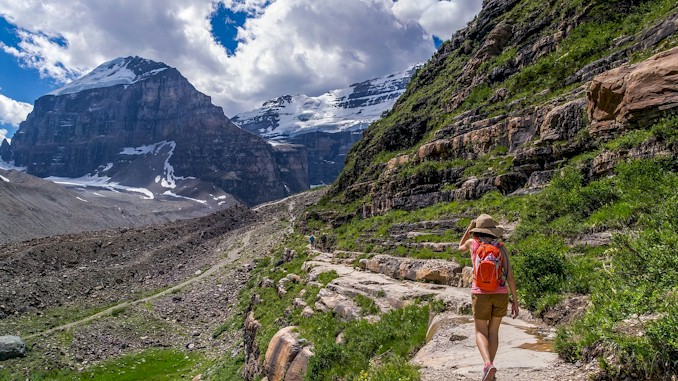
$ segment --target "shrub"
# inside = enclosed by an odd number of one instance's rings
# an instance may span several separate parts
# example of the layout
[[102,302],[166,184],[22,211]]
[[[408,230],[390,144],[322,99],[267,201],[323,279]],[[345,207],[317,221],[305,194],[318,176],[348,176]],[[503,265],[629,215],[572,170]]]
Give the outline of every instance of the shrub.
[[[565,255],[566,248],[562,239],[537,235],[525,239],[515,245],[515,254],[512,258],[515,278],[518,284],[518,292],[523,303],[533,310],[540,306],[540,300],[549,298],[553,301],[552,295],[562,293],[567,271],[567,267]],[[542,304],[542,308],[551,303]]]

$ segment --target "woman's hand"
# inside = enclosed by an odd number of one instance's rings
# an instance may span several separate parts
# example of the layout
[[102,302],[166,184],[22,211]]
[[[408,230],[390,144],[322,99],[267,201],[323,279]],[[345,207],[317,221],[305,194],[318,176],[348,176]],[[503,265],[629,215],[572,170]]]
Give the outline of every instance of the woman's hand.
[[512,305],[512,313],[511,315],[514,320],[518,315],[519,313],[519,306],[517,300],[513,300]]

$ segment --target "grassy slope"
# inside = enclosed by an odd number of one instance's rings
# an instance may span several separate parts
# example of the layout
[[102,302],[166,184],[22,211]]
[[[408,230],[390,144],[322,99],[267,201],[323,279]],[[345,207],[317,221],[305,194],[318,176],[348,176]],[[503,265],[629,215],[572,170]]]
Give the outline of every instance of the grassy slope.
[[[580,85],[578,81],[566,86],[566,79],[591,62],[626,48],[628,44],[617,44],[621,37],[634,35],[676,11],[675,0],[634,1],[641,4],[631,8],[624,5],[632,2],[623,0],[593,1],[540,0],[536,1],[522,1],[494,22],[509,22],[515,31],[535,29],[529,36],[506,46],[500,54],[490,57],[471,73],[464,73],[468,63],[481,44],[480,36],[470,36],[477,38],[452,47],[452,41],[445,42],[433,58],[414,77],[407,90],[387,116],[371,125],[362,138],[350,151],[345,168],[329,192],[329,196],[341,201],[343,191],[352,184],[374,180],[381,171],[381,165],[397,155],[412,152],[431,137],[433,133],[450,124],[454,117],[473,109],[480,115],[490,116],[501,115],[545,102]],[[486,76],[495,68],[514,67],[518,50],[533,44],[538,38],[556,33],[558,24],[576,19],[578,23],[559,45],[558,49],[524,66],[505,80],[490,83]],[[498,89],[508,89],[508,98],[497,102],[487,102]],[[485,78],[473,86],[461,80],[463,74]],[[678,45],[676,37],[663,41],[662,48]],[[456,107],[449,109],[454,99],[462,93],[464,101]],[[634,53],[635,60],[647,57],[651,52],[642,51]]]

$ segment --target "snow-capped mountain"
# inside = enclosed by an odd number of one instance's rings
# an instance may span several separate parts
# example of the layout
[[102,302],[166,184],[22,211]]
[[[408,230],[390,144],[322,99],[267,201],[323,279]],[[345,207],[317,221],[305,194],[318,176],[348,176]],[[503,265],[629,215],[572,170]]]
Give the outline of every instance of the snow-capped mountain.
[[288,148],[282,151],[260,137],[242,130],[229,121],[221,108],[211,103],[210,97],[197,91],[175,68],[139,57],[124,57],[104,63],[85,76],[36,100],[34,109],[20,126],[11,142],[0,144],[0,158],[15,167],[24,167],[26,173],[68,185],[93,187],[136,193],[147,199],[183,199],[218,206],[231,195],[250,206],[308,189],[307,171],[301,153]]
[[242,128],[268,139],[272,144],[287,143],[304,146],[307,157],[309,182],[313,185],[330,184],[343,169],[345,157],[352,145],[360,139],[364,130],[391,108],[397,99],[405,90],[417,67],[408,70],[354,84],[347,88],[329,91],[321,96],[313,97],[304,95],[284,96],[265,102],[261,108],[234,116],[231,120]]
[[261,108],[239,114],[231,118],[234,123],[242,128],[271,140],[280,141],[289,141],[289,137],[317,131],[331,133],[343,131],[362,131],[371,123],[381,117],[384,112],[390,110],[397,99],[405,90],[417,67],[385,76],[354,84],[347,88],[333,90],[316,97],[304,95],[287,95],[265,102]]
[[88,89],[103,88],[122,84],[126,86],[138,82],[163,71],[171,68],[163,63],[153,61],[136,56],[132,57],[120,57],[102,64],[86,75],[60,88],[45,95],[61,95],[77,93]]

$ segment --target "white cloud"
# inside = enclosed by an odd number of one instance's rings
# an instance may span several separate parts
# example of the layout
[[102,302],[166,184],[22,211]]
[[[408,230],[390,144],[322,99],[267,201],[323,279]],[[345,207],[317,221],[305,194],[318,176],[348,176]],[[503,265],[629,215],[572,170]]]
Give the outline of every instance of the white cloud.
[[6,138],[11,144],[11,138],[10,140],[7,136],[8,134],[8,130],[6,129],[0,129],[0,145]]
[[[32,111],[33,107],[32,105],[14,100],[7,97],[0,93],[0,124],[8,124],[16,127],[20,123],[25,120],[27,115]],[[5,131],[3,135],[7,135],[7,130],[2,129],[0,132]],[[1,137],[0,142],[2,142]]]
[[62,0],[24,1],[0,0],[0,14],[19,28],[20,44],[16,47],[0,45],[5,52],[20,58],[24,65],[38,69],[42,76],[64,82],[84,74],[103,62],[120,56],[137,55],[166,63],[177,68],[199,90],[211,96],[214,103],[223,107],[227,115],[258,107],[262,102],[281,95],[302,93],[314,96],[328,90],[400,70],[429,58],[434,51],[431,36],[462,27],[477,11],[480,0],[460,0],[453,2],[430,0],[324,0],[222,0],[223,5],[237,11],[244,11],[252,16],[239,31],[240,44],[232,56],[213,39],[210,20],[218,4],[208,0],[118,0],[114,1]]
[[449,39],[453,33],[462,28],[479,12],[483,2],[479,0],[451,0],[447,1],[433,0],[400,0],[393,4],[393,11],[397,16],[403,20],[415,21],[421,24],[424,29],[429,33],[443,40]]

